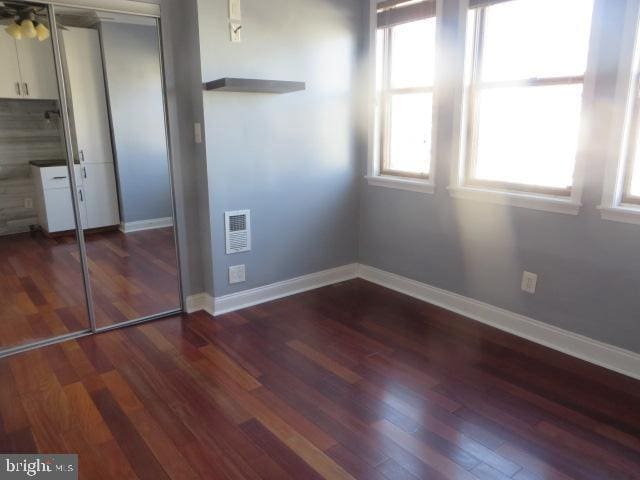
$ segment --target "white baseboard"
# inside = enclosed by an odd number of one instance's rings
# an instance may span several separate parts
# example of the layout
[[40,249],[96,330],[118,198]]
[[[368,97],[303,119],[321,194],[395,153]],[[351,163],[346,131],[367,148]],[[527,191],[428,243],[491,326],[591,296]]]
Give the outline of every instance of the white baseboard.
[[204,310],[213,315],[219,315],[309,290],[359,277],[371,282],[446,309],[482,323],[561,352],[633,378],[640,379],[640,355],[527,317],[489,304],[372,267],[358,264],[348,265],[216,298],[204,293],[188,297],[186,305],[187,313]]
[[430,303],[507,332],[583,360],[640,380],[640,354],[607,344],[491,305],[388,272],[360,264],[357,276],[371,282]]
[[188,296],[186,300],[185,309],[187,313],[192,313],[203,310],[207,312],[212,315],[214,315],[214,298],[210,295],[206,293],[200,293],[194,295]]
[[131,222],[124,222],[120,224],[120,231],[124,233],[129,233],[147,230],[162,228],[172,227],[174,223],[172,217],[167,217],[163,218],[159,218],[139,221]]
[[218,315],[245,308],[310,290],[356,278],[359,265],[355,264],[350,264],[344,266],[322,271],[299,277],[215,298],[206,293],[200,293],[187,297],[186,308],[187,313],[203,310],[213,315]]
[[352,279],[357,278],[358,264],[350,264],[344,266],[318,272],[252,289],[215,298],[214,311],[216,315],[222,314],[295,294]]

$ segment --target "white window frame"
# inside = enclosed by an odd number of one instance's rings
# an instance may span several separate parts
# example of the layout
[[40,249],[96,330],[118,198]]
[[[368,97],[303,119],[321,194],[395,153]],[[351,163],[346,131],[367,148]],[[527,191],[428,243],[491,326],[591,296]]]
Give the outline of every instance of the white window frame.
[[[438,66],[440,54],[440,43],[442,0],[436,0],[436,13],[435,17],[436,27],[436,63],[434,83],[433,88],[402,89],[398,90],[429,91],[433,92],[432,109],[431,154],[429,172],[427,176],[413,176],[409,173],[395,172],[383,173],[381,169],[382,161],[382,148],[383,142],[377,127],[377,115],[384,115],[376,87],[376,63],[377,8],[378,0],[369,0],[370,9],[369,52],[370,63],[369,68],[370,85],[369,90],[369,126],[366,179],[369,185],[429,194],[435,193],[435,184],[437,143],[438,79]],[[388,57],[384,60],[388,65]],[[388,75],[387,71],[382,75]],[[390,34],[388,29],[386,35]],[[384,53],[388,56],[388,51]]]
[[618,82],[614,99],[614,105],[621,106],[613,112],[611,129],[614,133],[613,144],[610,150],[610,158],[606,166],[603,189],[602,202],[599,208],[603,219],[640,225],[640,204],[635,198],[631,201],[627,201],[626,197],[634,156],[634,138],[637,133],[633,131],[640,126],[640,73],[640,43],[637,38],[640,34],[640,14],[637,3],[629,2],[623,27],[622,43],[618,68]]
[[[472,68],[472,75],[476,70],[476,65],[467,65],[467,33],[475,36],[476,32],[467,32],[468,27],[467,16],[470,8],[468,0],[461,0],[459,20],[464,27],[459,46],[464,53],[464,66],[461,79],[462,85],[461,105],[459,109],[460,119],[457,135],[459,145],[457,161],[452,162],[451,175],[449,190],[452,197],[460,199],[493,203],[550,212],[577,215],[582,205],[584,179],[585,147],[588,117],[592,110],[595,85],[595,75],[597,31],[594,27],[595,11],[592,17],[592,24],[586,70],[583,79],[583,97],[578,144],[572,188],[565,194],[559,194],[550,189],[522,186],[499,182],[481,182],[477,180],[469,181],[468,171],[473,154],[469,150],[475,143],[470,139],[471,109],[470,88],[468,88],[464,79],[467,73],[467,68]],[[546,79],[530,79],[527,84],[534,85],[554,80]],[[481,10],[485,7],[477,7],[476,24],[482,15]],[[470,47],[475,49],[478,47],[478,39],[474,38]],[[578,79],[572,77],[563,80],[574,82]],[[475,53],[471,57],[475,63],[477,57]]]

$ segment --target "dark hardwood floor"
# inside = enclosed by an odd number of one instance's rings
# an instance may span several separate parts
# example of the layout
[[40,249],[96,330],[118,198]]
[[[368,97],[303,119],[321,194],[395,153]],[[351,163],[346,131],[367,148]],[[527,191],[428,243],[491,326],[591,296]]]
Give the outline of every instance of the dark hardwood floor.
[[285,479],[446,479],[586,480],[640,478],[640,383],[360,280],[356,280],[213,318],[204,313],[186,315],[85,338],[0,360],[0,452],[79,452],[81,479]]
[[[36,341],[89,329],[78,247],[74,236],[48,238],[39,233],[34,235],[22,234],[0,237],[0,350]],[[99,327],[179,308],[176,252],[172,227],[126,234],[116,231],[86,234],[86,242],[97,323]]]

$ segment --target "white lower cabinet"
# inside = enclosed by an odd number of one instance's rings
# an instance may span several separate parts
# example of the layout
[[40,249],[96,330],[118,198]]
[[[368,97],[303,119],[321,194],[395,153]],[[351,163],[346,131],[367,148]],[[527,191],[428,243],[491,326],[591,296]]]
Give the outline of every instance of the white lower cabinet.
[[[91,229],[118,225],[120,221],[114,168],[112,164],[96,164],[92,165],[75,166],[76,185],[80,217],[83,229]],[[75,220],[67,166],[39,167],[32,166],[32,176],[34,180],[39,221],[42,228],[49,233],[63,232],[75,229]]]
[[86,211],[86,224],[83,223],[83,228],[90,229],[116,225],[120,222],[116,182],[114,167],[113,163],[91,164],[86,163],[81,166],[82,180],[82,187],[79,193],[79,199]]

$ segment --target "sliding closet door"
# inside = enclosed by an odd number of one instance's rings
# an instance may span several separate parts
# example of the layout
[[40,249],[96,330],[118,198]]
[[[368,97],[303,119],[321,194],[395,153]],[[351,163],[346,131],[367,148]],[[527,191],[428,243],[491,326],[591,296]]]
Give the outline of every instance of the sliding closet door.
[[173,204],[167,143],[158,24],[154,18],[101,12],[84,9],[56,7],[56,19],[60,27],[73,129],[74,145],[80,168],[79,200],[84,231],[96,325],[100,329],[177,311],[181,308],[173,213]]
[[64,136],[61,105],[47,7],[26,3],[0,3],[0,13],[35,18],[31,25],[25,22],[7,32],[4,27],[0,29],[0,150],[0,355],[31,345],[90,330],[86,301],[81,251],[76,233],[76,215],[72,193],[75,183],[71,172],[80,178],[79,165],[68,165]]

